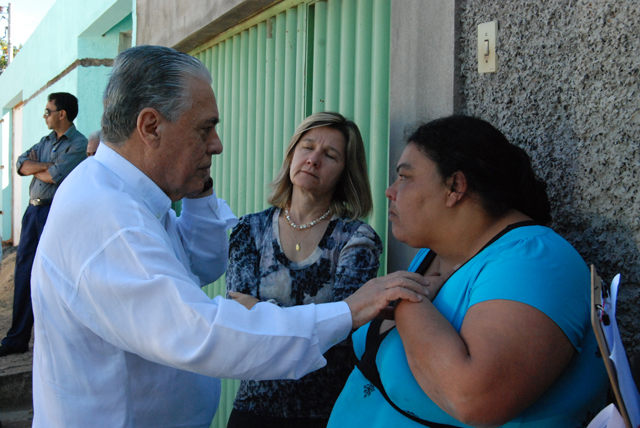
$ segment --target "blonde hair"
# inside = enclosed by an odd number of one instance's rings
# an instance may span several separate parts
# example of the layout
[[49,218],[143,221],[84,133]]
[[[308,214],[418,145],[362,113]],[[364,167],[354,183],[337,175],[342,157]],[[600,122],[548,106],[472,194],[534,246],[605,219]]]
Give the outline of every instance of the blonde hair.
[[293,185],[290,179],[290,166],[296,145],[307,131],[315,128],[326,127],[340,131],[346,140],[346,153],[345,167],[341,177],[335,188],[330,206],[331,212],[339,216],[346,216],[350,221],[365,217],[372,211],[373,206],[364,145],[359,129],[354,122],[335,112],[319,112],[309,116],[299,125],[289,143],[282,166],[277,176],[270,184],[271,192],[268,198],[268,203],[279,208],[284,209],[289,202],[292,194]]

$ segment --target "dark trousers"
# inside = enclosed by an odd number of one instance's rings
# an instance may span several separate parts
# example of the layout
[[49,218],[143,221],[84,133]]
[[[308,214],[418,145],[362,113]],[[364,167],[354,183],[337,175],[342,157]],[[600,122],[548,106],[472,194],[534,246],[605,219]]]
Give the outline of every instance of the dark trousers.
[[19,349],[27,349],[30,341],[33,324],[33,314],[30,288],[32,267],[38,243],[48,216],[50,205],[40,206],[34,206],[30,204],[27,209],[22,220],[22,229],[16,255],[16,259],[14,279],[14,294],[12,324],[6,336],[1,342],[3,346]]

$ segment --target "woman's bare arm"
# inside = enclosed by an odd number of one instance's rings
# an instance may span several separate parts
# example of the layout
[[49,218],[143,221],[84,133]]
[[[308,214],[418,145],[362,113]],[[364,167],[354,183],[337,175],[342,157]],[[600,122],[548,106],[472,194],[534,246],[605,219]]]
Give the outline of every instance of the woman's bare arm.
[[453,417],[468,425],[483,427],[499,426],[514,418],[535,401],[550,387],[570,361],[574,352],[574,348],[562,330],[544,313],[524,303],[506,300],[492,300],[476,304],[468,310],[459,335],[451,325],[426,298],[418,303],[403,301],[397,306],[395,317],[398,330],[403,342],[411,371],[423,390],[436,404]]

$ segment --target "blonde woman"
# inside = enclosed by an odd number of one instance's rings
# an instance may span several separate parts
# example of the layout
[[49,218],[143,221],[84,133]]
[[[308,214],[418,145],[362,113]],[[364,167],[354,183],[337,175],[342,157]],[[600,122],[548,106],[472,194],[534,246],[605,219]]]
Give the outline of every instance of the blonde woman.
[[[249,306],[259,301],[267,301],[284,307],[343,300],[377,274],[382,244],[375,231],[359,219],[369,214],[373,208],[363,141],[356,124],[337,113],[324,112],[311,115],[302,122],[291,139],[279,174],[271,184],[272,192],[268,200],[272,207],[262,212],[244,216],[233,230],[230,241],[230,263],[226,279],[230,296]],[[327,366],[298,380],[256,381],[242,381],[228,427],[325,427],[332,407],[356,361],[350,344],[344,343],[330,349],[325,355]]]

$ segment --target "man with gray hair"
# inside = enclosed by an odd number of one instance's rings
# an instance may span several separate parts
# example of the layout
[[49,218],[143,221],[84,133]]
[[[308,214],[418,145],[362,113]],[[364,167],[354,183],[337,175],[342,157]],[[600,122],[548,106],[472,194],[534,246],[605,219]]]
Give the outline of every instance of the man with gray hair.
[[86,153],[87,157],[90,157],[95,155],[96,153],[101,140],[101,133],[99,130],[91,133],[88,138],[87,150]]
[[[212,300],[199,288],[222,276],[227,266],[227,230],[238,222],[225,202],[215,196],[210,176],[211,156],[221,153],[223,147],[216,131],[219,116],[208,70],[196,59],[168,48],[141,46],[126,50],[117,57],[104,96],[103,143],[97,155],[83,162],[67,179],[53,203],[47,227],[41,239],[33,269],[33,299],[36,341],[33,377],[34,427],[208,427],[216,410],[220,393],[219,377],[251,379],[297,378],[326,364],[322,354],[398,297],[418,301],[427,293],[422,276],[407,273],[372,281],[344,302],[286,308],[262,302],[249,311],[237,302],[218,297]],[[183,199],[183,211],[179,219],[170,208],[171,202]],[[100,228],[92,220],[100,216]]]

